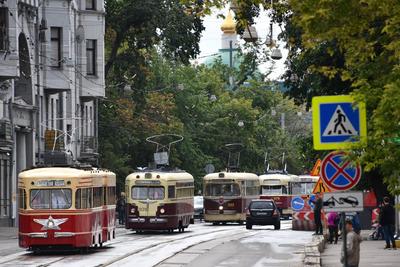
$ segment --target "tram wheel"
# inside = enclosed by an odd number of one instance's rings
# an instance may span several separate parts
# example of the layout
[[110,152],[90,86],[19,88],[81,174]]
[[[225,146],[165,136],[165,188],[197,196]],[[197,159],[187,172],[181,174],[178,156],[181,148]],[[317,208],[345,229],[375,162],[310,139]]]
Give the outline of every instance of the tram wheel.
[[222,225],[226,225],[228,223],[226,222],[222,222]]
[[219,225],[219,222],[214,222],[211,224],[215,225]]

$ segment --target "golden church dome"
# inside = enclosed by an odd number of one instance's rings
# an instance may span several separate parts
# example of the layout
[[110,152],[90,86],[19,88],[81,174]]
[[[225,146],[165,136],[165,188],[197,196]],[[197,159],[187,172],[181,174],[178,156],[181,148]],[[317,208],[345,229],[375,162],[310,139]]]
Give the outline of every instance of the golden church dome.
[[236,33],[236,24],[232,16],[231,11],[229,11],[229,12],[221,26],[221,30],[225,33],[231,33],[229,34]]

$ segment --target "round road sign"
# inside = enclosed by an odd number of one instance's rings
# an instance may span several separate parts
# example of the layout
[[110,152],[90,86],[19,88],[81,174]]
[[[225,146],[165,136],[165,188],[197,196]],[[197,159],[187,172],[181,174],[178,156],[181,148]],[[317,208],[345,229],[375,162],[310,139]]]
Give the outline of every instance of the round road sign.
[[298,211],[302,210],[304,207],[305,203],[303,199],[301,197],[297,196],[295,197],[293,197],[291,202],[291,206],[293,210]]
[[332,190],[343,191],[348,190],[354,187],[359,181],[361,177],[361,168],[359,164],[353,166],[349,160],[345,160],[346,152],[332,152],[326,156],[322,163],[321,168],[321,177],[326,185]]

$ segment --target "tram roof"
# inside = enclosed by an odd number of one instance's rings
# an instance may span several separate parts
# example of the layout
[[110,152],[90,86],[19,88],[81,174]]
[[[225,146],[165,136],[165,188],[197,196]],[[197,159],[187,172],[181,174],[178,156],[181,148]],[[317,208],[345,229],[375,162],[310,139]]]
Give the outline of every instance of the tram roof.
[[299,175],[298,177],[300,181],[305,180],[309,180],[317,182],[319,178],[319,176],[305,175]]
[[[241,172],[221,172],[217,173],[212,173],[208,174],[203,178],[204,180],[215,179],[220,179],[224,178],[233,179],[257,179],[258,177],[257,175],[253,173]],[[223,173],[223,177],[219,177],[222,175]]]
[[147,178],[147,179],[151,179],[155,178],[158,176],[160,177],[157,179],[174,180],[181,180],[194,179],[192,175],[185,171],[177,169],[173,170],[159,170],[155,169],[157,170],[146,170],[134,172],[130,174],[126,177],[126,180],[146,179],[145,175],[151,173],[151,178]]
[[274,179],[274,180],[278,179],[284,181],[298,181],[298,176],[289,174],[279,173],[270,173],[268,174],[264,174],[259,176],[260,180],[270,180]]
[[77,178],[86,177],[101,176],[101,177],[108,176],[116,176],[113,172],[103,169],[94,168],[94,167],[82,169],[69,167],[43,167],[41,168],[36,168],[23,171],[19,174],[19,178]]

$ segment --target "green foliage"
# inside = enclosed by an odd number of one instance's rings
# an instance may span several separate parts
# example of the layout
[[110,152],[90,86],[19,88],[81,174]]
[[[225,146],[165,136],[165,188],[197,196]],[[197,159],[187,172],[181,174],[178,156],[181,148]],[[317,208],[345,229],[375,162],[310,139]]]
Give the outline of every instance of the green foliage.
[[[213,163],[218,171],[224,169],[227,163],[227,153],[222,149],[226,143],[242,143],[245,147],[241,155],[241,170],[260,173],[264,171],[264,154],[268,151],[271,168],[282,168],[281,161],[282,153],[286,153],[289,172],[301,173],[307,170],[312,163],[304,164],[305,160],[301,150],[304,146],[298,141],[309,136],[310,131],[298,114],[302,109],[286,98],[281,93],[268,90],[271,84],[257,80],[250,80],[247,84],[234,91],[227,90],[227,66],[217,63],[213,67],[193,66],[175,63],[153,54],[149,70],[145,99],[145,107],[133,114],[135,100],[127,98],[116,98],[115,102],[120,104],[114,109],[110,107],[107,112],[113,111],[113,115],[107,118],[120,123],[118,128],[103,142],[115,144],[110,149],[110,145],[103,147],[112,150],[115,155],[126,155],[112,161],[109,151],[104,151],[107,156],[103,162],[104,166],[114,166],[119,169],[118,174],[133,170],[136,166],[146,166],[152,159],[153,147],[144,141],[147,136],[160,133],[178,133],[184,136],[184,141],[173,148],[171,155],[171,165],[184,169],[196,177],[196,185],[200,189],[200,181],[206,164]],[[282,131],[280,121],[280,113],[286,113],[286,130]],[[114,138],[118,131],[131,137],[118,139]],[[231,75],[240,75],[240,71],[230,71]],[[243,122],[243,127],[239,126],[239,122]],[[277,115],[271,114],[273,109]]]

